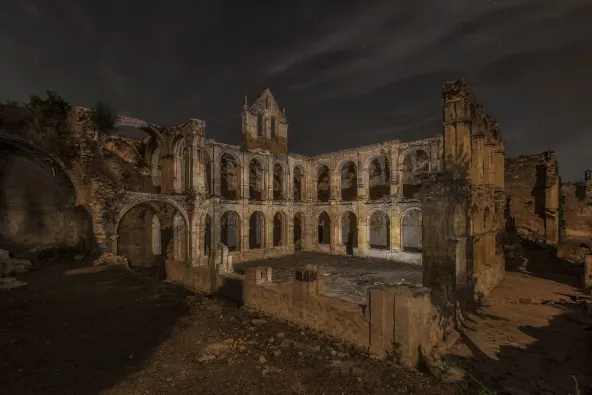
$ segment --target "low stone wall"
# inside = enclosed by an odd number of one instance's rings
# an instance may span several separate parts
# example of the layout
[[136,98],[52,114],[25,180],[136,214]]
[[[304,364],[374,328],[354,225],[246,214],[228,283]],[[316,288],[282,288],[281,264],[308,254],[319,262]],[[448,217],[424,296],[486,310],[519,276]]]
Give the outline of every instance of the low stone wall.
[[367,304],[363,306],[337,298],[325,296],[322,278],[317,277],[316,267],[296,271],[295,281],[280,284],[271,282],[271,268],[250,268],[243,277],[232,273],[221,274],[210,266],[200,267],[189,267],[177,262],[167,264],[167,273],[170,280],[184,285],[192,290],[231,298],[256,311],[315,330],[369,352],[379,358],[392,358],[405,367],[414,369],[442,342],[445,333],[438,310],[432,303],[430,289],[403,285],[382,285],[368,289]]

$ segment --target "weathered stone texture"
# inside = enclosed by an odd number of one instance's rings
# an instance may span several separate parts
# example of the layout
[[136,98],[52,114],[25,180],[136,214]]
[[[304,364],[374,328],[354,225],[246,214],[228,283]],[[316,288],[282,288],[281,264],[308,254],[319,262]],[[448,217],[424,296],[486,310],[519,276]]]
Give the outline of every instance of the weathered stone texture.
[[523,238],[539,243],[557,246],[559,242],[559,229],[560,225],[559,212],[560,185],[559,185],[557,160],[553,151],[548,151],[537,155],[525,156],[506,159],[505,186],[506,193],[509,200],[509,214],[517,232]]

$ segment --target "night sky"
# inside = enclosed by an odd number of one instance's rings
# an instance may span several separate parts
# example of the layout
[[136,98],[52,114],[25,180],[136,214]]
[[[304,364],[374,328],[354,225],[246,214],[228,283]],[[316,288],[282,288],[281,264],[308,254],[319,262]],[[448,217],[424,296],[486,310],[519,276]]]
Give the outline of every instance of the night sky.
[[25,100],[29,94],[54,90],[74,105],[90,106],[99,99],[109,102],[117,112],[161,124],[174,125],[192,117],[206,120],[208,137],[227,143],[241,142],[240,114],[246,92],[252,102],[265,88],[270,88],[281,107],[285,107],[289,123],[290,152],[314,154],[394,139],[409,141],[441,134],[441,87],[446,81],[464,78],[472,85],[480,101],[501,126],[508,157],[554,149],[558,155],[561,174],[565,181],[583,177],[584,170],[592,165],[592,0],[370,0],[357,2],[309,0],[255,2],[211,0],[85,0],[0,0],[0,99]]

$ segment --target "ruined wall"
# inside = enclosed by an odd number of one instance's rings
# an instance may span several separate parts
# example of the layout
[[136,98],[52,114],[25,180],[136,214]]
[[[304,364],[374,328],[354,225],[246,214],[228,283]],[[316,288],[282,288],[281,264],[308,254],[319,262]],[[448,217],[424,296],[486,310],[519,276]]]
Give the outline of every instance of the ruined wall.
[[0,140],[0,221],[0,248],[8,249],[13,251],[35,247],[68,247],[84,250],[90,248],[92,243],[92,222],[87,211],[76,206],[76,192],[71,182],[57,164],[49,162],[33,150]]
[[505,223],[503,219],[504,196],[504,145],[499,125],[489,117],[477,101],[471,89],[463,80],[445,83],[443,90],[444,142],[444,171],[425,180],[419,192],[423,213],[423,247],[422,251],[423,269],[423,285],[429,287],[443,287],[451,291],[450,297],[464,304],[472,301],[481,302],[504,278],[505,264],[502,246],[500,242]]
[[278,155],[288,155],[288,126],[285,114],[285,110],[281,110],[279,106],[269,90],[267,88],[262,94],[253,104],[249,105],[246,96],[243,109],[242,120],[242,130],[245,148],[250,149],[261,149],[266,150]]
[[548,151],[540,154],[505,159],[505,189],[508,199],[510,220],[518,234],[524,238],[539,243],[557,246],[559,242],[559,185],[557,160],[553,151]]
[[561,185],[562,205],[565,236],[566,240],[578,240],[589,243],[592,238],[592,205],[589,204],[589,198],[586,189],[586,181],[574,183],[566,183]]
[[393,359],[405,367],[415,370],[444,339],[449,324],[433,303],[429,289],[402,285],[373,287],[368,290],[366,307],[324,295],[322,278],[317,277],[316,268],[309,267],[297,270],[294,280],[288,283],[271,283],[271,268],[250,268],[245,276],[216,274],[213,265],[202,267],[189,267],[176,263],[167,264],[167,272],[170,279],[196,291],[224,296],[240,302],[246,307],[277,318],[319,331],[338,340],[368,351],[376,357]]

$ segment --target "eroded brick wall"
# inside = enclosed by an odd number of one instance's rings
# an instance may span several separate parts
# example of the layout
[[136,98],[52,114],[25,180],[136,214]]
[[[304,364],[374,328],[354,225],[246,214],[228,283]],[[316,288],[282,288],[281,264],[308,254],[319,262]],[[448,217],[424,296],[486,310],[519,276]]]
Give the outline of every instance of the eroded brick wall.
[[559,219],[553,222],[553,217],[558,217],[559,195],[559,190],[557,168],[557,161],[553,151],[549,151],[539,154],[505,159],[505,190],[509,206],[509,219],[510,223],[521,237],[538,243],[556,245],[559,237]]
[[91,247],[92,239],[92,221],[86,211],[80,207],[75,207],[76,198],[74,188],[69,180],[57,165],[53,165],[34,152],[28,152],[5,142],[0,142],[0,247],[15,251],[35,247],[73,247],[85,250]]

